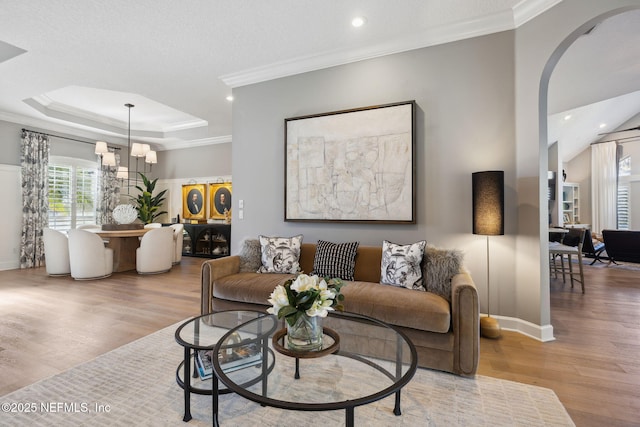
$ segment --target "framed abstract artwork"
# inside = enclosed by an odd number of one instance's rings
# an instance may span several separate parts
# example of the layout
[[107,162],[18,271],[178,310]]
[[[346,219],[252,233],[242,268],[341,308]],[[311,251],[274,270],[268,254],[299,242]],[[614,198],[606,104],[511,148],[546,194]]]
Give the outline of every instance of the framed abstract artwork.
[[232,206],[232,184],[228,182],[226,183],[213,183],[209,184],[209,218],[214,219],[228,219],[230,215]]
[[204,220],[206,210],[205,206],[206,196],[206,188],[205,184],[191,184],[182,186],[183,214],[183,218],[195,220]]
[[335,221],[358,222],[415,223],[415,100],[397,103],[285,119],[285,221],[307,221],[320,222]]

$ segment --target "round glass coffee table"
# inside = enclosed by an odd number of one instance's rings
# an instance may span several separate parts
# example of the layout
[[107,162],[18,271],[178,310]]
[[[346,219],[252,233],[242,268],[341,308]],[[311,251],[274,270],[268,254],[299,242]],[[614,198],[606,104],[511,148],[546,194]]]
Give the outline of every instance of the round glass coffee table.
[[[334,352],[326,352],[321,357],[311,358],[302,353],[274,351],[272,337],[276,333],[276,347],[286,346],[286,339],[279,331],[285,323],[275,320],[275,316],[261,316],[247,322],[238,328],[232,328],[219,339],[212,352],[220,357],[213,359],[213,370],[216,376],[227,389],[261,405],[290,410],[315,411],[346,410],[346,426],[354,426],[354,409],[395,394],[394,414],[401,415],[400,401],[402,388],[411,380],[417,369],[417,355],[415,347],[408,337],[392,326],[368,317],[343,313],[331,314],[322,321],[324,327],[339,335],[339,349]],[[226,370],[222,356],[228,349],[226,343],[239,329],[242,336],[259,340],[269,351],[262,352],[268,356],[261,360],[259,382],[251,382],[257,376],[253,369]],[[212,389],[214,425],[219,425],[218,412],[218,381],[212,381]],[[328,346],[333,345],[334,340],[326,336]],[[280,322],[280,327],[273,328],[274,321]]]
[[[184,391],[184,414],[183,421],[188,421],[192,418],[190,410],[190,393],[210,395],[215,391],[216,395],[232,392],[228,389],[218,390],[217,381],[202,380],[198,371],[202,369],[202,356],[207,355],[211,356],[213,347],[220,342],[218,353],[219,361],[226,371],[239,370],[252,367],[245,372],[243,385],[247,387],[260,382],[273,368],[274,359],[273,355],[269,356],[272,350],[268,348],[267,341],[276,329],[277,319],[265,312],[251,311],[221,311],[193,318],[179,326],[175,333],[175,339],[184,349],[184,359],[176,369],[176,381]],[[208,376],[213,377],[212,364]],[[259,319],[263,319],[256,326],[255,321]]]

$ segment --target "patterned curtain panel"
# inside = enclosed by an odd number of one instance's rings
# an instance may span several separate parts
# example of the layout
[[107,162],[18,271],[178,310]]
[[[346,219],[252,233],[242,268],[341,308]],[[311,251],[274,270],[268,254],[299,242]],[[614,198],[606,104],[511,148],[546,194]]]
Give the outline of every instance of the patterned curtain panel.
[[103,166],[100,170],[100,177],[98,183],[98,192],[97,221],[98,225],[114,223],[112,214],[115,207],[119,204],[120,198],[120,185],[117,176],[117,171],[120,164],[120,158],[119,154],[116,154],[116,167]]
[[20,254],[20,268],[32,268],[44,265],[44,247],[42,237],[42,230],[48,226],[48,176],[49,140],[48,136],[33,132],[23,131],[21,141],[22,192],[23,208],[23,217]]

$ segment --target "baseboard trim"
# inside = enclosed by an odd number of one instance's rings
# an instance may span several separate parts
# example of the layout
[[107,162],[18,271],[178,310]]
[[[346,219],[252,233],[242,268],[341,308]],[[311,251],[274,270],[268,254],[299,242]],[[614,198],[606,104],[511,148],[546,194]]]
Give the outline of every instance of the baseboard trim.
[[495,315],[491,315],[499,321],[502,330],[517,332],[542,342],[548,342],[556,340],[553,334],[553,326],[549,324],[540,326],[524,320],[517,318]]
[[12,270],[20,268],[20,265],[18,261],[1,261],[0,264],[0,271],[8,270]]

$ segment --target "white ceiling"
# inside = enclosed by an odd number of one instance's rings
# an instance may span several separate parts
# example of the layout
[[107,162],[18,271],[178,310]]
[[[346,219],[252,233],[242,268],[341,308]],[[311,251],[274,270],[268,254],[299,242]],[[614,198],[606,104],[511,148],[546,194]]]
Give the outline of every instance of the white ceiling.
[[621,128],[633,127],[640,124],[640,40],[640,9],[611,17],[598,25],[591,31],[574,42],[560,60],[552,75],[549,86],[549,101],[548,140],[550,144],[558,141],[561,160],[568,162],[594,142],[602,139],[627,138],[640,134],[638,131],[617,133],[612,135],[600,135]]
[[[136,104],[131,111],[131,134],[133,139],[149,142],[160,150],[231,141],[231,104],[226,99],[233,87],[392,53],[515,28],[555,5],[561,0],[324,0],[235,0],[193,0],[186,2],[167,0],[66,0],[4,0],[0,9],[0,119],[80,136],[104,135],[109,142],[123,144],[127,135],[128,113],[125,103]],[[366,16],[367,24],[357,30],[349,23],[355,15]]]

